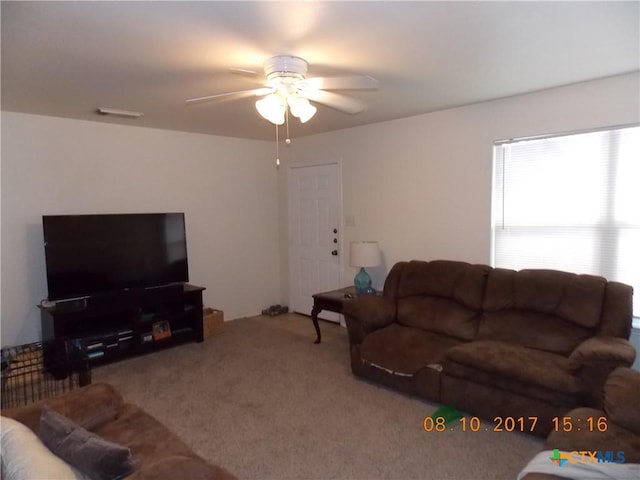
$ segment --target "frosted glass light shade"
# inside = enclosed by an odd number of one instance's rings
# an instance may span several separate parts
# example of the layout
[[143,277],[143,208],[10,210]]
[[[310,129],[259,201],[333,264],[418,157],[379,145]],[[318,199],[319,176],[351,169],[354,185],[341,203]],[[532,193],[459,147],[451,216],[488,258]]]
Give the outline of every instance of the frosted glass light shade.
[[274,94],[270,94],[256,102],[256,108],[261,116],[276,125],[282,125],[285,120],[285,115],[286,107],[282,98]]
[[306,123],[309,119],[313,117],[317,111],[317,108],[311,105],[309,101],[305,98],[300,97],[296,95],[291,95],[287,99],[291,114],[299,119],[301,123]]

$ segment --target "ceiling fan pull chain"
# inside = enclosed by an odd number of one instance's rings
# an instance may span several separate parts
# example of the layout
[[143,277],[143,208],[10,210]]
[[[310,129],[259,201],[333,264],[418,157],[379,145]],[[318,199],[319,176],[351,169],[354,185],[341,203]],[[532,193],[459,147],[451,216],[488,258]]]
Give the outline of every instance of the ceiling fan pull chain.
[[285,141],[286,145],[290,145],[291,143],[291,141],[289,133],[289,109],[288,107],[285,111],[286,130],[287,130],[286,134],[286,138]]
[[278,130],[278,126],[279,125],[275,124],[276,136],[276,167],[280,167],[279,150],[279,141]]

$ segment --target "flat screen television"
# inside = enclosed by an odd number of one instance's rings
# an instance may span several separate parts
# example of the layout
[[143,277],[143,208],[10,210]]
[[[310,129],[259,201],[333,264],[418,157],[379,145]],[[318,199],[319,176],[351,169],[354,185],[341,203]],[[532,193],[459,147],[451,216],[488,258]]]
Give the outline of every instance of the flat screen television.
[[184,213],[141,213],[136,214],[52,215],[42,216],[48,295],[50,301],[89,296],[126,289],[158,287],[171,284],[189,282]]

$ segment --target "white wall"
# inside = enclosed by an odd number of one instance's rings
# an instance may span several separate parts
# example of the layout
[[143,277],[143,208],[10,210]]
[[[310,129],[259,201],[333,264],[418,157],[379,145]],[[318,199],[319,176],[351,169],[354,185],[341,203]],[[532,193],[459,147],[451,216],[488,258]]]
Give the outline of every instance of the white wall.
[[[385,259],[385,265],[372,271],[374,286],[381,287],[388,270],[396,261],[414,259],[454,259],[472,262],[489,263],[492,171],[492,147],[494,140],[577,130],[640,122],[640,76],[636,73],[477,104],[384,123],[295,139],[287,159],[287,165],[341,161],[344,197],[343,215],[355,217],[355,227],[344,226],[343,252],[347,251],[351,240],[379,240]],[[286,240],[286,195],[281,195],[281,233]],[[347,257],[342,255],[345,285],[356,274],[355,269],[349,267]],[[284,292],[287,292],[287,257],[283,256],[281,269]],[[281,189],[286,189],[285,179],[281,177]]]
[[36,304],[47,295],[41,220],[43,214],[58,214],[185,211],[191,283],[206,287],[204,304],[224,310],[226,320],[259,313],[262,308],[280,301],[278,250],[278,172],[275,168],[271,145],[263,142],[14,113],[2,111],[1,240],[1,305],[2,346],[40,340],[40,318]]

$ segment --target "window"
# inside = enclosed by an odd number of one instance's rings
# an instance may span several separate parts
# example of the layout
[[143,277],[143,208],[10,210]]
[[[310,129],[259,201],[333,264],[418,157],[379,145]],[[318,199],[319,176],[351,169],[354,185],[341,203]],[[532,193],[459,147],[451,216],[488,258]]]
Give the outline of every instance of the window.
[[532,268],[548,268],[580,273],[594,274],[632,285],[634,289],[634,316],[640,316],[640,127],[633,126],[583,133],[497,142],[494,149],[494,173],[492,229],[493,243],[492,262],[494,266],[513,269]]

